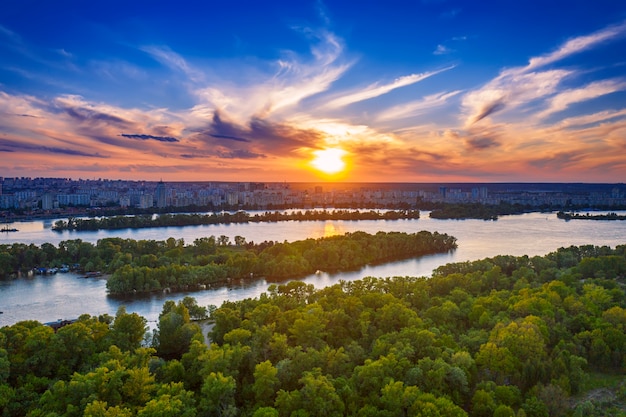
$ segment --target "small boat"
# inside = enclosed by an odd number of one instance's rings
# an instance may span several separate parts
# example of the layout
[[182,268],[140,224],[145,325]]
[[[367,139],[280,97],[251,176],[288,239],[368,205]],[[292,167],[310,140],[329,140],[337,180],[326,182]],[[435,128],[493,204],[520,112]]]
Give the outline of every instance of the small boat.
[[7,225],[0,229],[0,232],[17,232],[18,230],[19,229],[13,228],[9,228],[8,225]]

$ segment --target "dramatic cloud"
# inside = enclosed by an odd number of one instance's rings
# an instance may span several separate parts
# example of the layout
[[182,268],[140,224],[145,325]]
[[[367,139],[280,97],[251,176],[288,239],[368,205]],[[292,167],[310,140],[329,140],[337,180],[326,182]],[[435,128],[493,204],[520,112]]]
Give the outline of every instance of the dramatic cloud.
[[148,140],[154,140],[162,142],[179,142],[178,138],[170,137],[157,136],[142,134],[121,134],[120,136],[133,139]]
[[[584,180],[622,178],[626,173],[623,155],[626,150],[626,111],[622,100],[626,85],[621,57],[604,46],[623,45],[626,22],[556,44],[567,32],[556,32],[531,59],[517,57],[510,53],[498,55],[499,62],[517,62],[490,74],[495,61],[476,71],[479,60],[466,55],[481,39],[478,35],[453,37],[457,31],[403,41],[365,44],[353,36],[343,38],[330,31],[332,12],[318,2],[315,21],[324,23],[322,28],[292,25],[267,35],[281,39],[280,44],[263,43],[262,52],[254,51],[256,41],[244,36],[234,52],[228,40],[205,56],[183,54],[179,38],[163,35],[157,42],[131,45],[132,35],[92,57],[70,43],[32,47],[29,38],[0,25],[1,51],[20,59],[0,64],[0,150],[4,154],[2,175],[17,175],[26,167],[33,167],[31,173],[111,172],[113,176],[161,178],[165,172],[173,179],[243,179],[308,181],[320,178],[307,168],[315,151],[331,148],[341,149],[350,168],[344,180],[365,181],[526,180]],[[369,54],[382,49],[390,60],[376,60]],[[458,60],[451,60],[452,47],[457,48]],[[196,43],[188,50],[202,50]],[[27,60],[41,65],[22,65]],[[442,15],[440,6],[433,20]],[[354,35],[364,29],[354,26]]]
[[284,52],[282,57],[270,65],[276,71],[266,74],[252,74],[248,83],[233,83],[228,80],[217,79],[209,86],[197,89],[194,93],[201,102],[192,109],[192,116],[199,118],[205,118],[216,110],[242,125],[253,117],[268,118],[293,110],[302,100],[328,90],[332,83],[340,78],[351,65],[342,58],[343,48],[342,41],[335,35],[324,30],[312,30],[304,28],[297,29],[311,41],[311,57],[303,57],[288,51]]
[[558,91],[557,87],[565,77],[571,75],[572,71],[555,69],[541,72],[522,73],[507,72],[508,75],[502,74],[478,90],[470,92],[463,97],[462,102],[467,114],[466,126],[469,126],[487,117],[505,109],[511,110],[551,95]]
[[[551,70],[537,71],[541,68],[570,56],[587,50],[598,44],[612,39],[622,35],[626,32],[626,23],[616,26],[612,26],[589,35],[574,38],[566,42],[554,52],[538,57],[531,58],[526,66],[507,69],[502,71],[500,75],[478,90],[470,92],[464,97],[463,102],[467,115],[467,126],[475,123],[494,113],[506,108],[510,109],[554,94],[563,79],[575,73],[571,70]],[[591,94],[586,99],[584,93],[578,92],[554,99],[553,106],[554,110],[547,110],[543,117],[560,109],[566,108],[569,103],[577,102],[593,98]],[[596,83],[595,87],[603,87],[607,91],[607,83]],[[573,99],[577,101],[566,102]]]

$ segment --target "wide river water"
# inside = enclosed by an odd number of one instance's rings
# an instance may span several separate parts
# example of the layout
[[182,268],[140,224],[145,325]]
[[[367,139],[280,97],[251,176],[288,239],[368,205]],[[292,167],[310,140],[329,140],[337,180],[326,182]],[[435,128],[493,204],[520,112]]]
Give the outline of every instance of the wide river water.
[[[332,274],[323,273],[306,277],[301,280],[320,288],[344,281],[356,280],[368,276],[384,277],[395,276],[430,276],[434,268],[448,263],[480,259],[500,255],[544,255],[561,247],[586,244],[615,246],[626,243],[626,221],[559,220],[554,213],[530,213],[521,215],[503,216],[498,221],[466,220],[439,220],[428,218],[428,212],[421,212],[421,219],[386,221],[316,221],[236,224],[87,232],[55,232],[51,230],[53,220],[43,220],[15,223],[11,225],[20,231],[0,233],[0,244],[23,243],[40,245],[45,242],[56,244],[63,240],[78,239],[95,243],[99,239],[110,237],[153,240],[164,240],[170,237],[181,239],[190,244],[199,237],[228,235],[232,243],[235,236],[243,236],[248,242],[277,241],[292,241],[362,231],[370,233],[394,231],[412,233],[422,230],[449,234],[457,238],[458,248],[453,252],[375,266],[367,266],[358,271]],[[193,293],[158,294],[130,299],[120,299],[106,295],[106,279],[85,279],[72,274],[57,274],[52,276],[25,278],[0,282],[0,327],[24,320],[36,320],[43,322],[77,318],[81,314],[99,315],[106,313],[114,316],[120,305],[125,305],[128,312],[136,312],[149,320],[152,328],[166,300],[177,301],[188,295],[193,296],[201,306],[213,305],[220,306],[225,299],[234,301],[257,297],[267,290],[269,284],[263,279]]]

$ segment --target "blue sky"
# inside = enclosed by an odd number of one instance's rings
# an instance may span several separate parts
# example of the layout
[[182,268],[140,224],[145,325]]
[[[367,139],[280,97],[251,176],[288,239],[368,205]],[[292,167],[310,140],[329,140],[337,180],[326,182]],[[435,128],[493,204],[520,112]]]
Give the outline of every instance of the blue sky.
[[[110,1],[106,2],[4,0],[0,10],[0,176],[48,176],[178,180],[291,181],[331,180],[346,181],[488,181],[625,182],[626,170],[626,3],[621,1],[461,1],[443,0],[383,1],[221,2]],[[324,169],[323,154],[335,160],[325,162],[336,170]]]

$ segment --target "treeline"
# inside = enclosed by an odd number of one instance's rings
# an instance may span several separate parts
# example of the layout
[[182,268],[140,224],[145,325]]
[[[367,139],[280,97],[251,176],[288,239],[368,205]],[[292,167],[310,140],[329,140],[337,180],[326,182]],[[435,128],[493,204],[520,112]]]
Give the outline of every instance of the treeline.
[[531,209],[526,206],[518,204],[501,203],[497,205],[491,205],[476,203],[460,203],[458,204],[444,204],[439,207],[433,208],[429,216],[438,219],[472,219],[495,220],[502,215],[523,214]]
[[[345,235],[283,243],[271,242],[243,247],[222,246],[218,249],[210,240],[197,242],[190,248],[181,248],[177,263],[165,259],[171,256],[149,255],[138,263],[129,263],[116,270],[107,281],[107,289],[112,294],[132,294],[167,289],[174,291],[199,288],[222,283],[228,279],[244,280],[253,277],[263,277],[269,280],[280,280],[305,276],[320,270],[329,271],[340,271],[357,269],[371,263],[378,263],[449,251],[456,248],[456,239],[447,235],[423,231],[412,234],[393,232],[386,233],[382,232],[372,235],[362,232],[349,233]],[[193,256],[185,256],[185,252]]]
[[558,211],[557,214],[557,218],[565,220],[579,219],[588,220],[626,220],[626,215],[619,215],[615,212],[611,212],[606,214],[591,214],[587,213],[585,214],[579,213]]
[[101,239],[95,245],[79,240],[62,241],[57,248],[48,242],[40,246],[20,244],[0,245],[0,275],[10,277],[18,271],[26,272],[35,267],[52,267],[77,264],[85,271],[100,271],[111,275],[106,283],[109,293],[118,295],[142,293],[167,289],[174,291],[196,289],[224,282],[228,279],[249,279],[253,277],[264,277],[270,280],[277,280],[308,275],[320,270],[327,271],[338,271],[356,269],[371,263],[378,263],[443,252],[456,248],[456,238],[447,235],[423,231],[411,234],[396,232],[382,232],[372,235],[362,232],[349,233],[345,235],[283,243],[267,241],[256,244],[252,242],[247,243],[243,237],[236,236],[232,244],[227,236],[200,238],[187,246],[183,240],[170,238],[165,241],[141,240],[114,238]]
[[[216,416],[267,417],[318,416],[540,417],[625,416],[626,384],[624,377],[626,361],[626,244],[615,248],[588,246],[564,248],[543,257],[503,256],[440,267],[430,279],[422,277],[366,278],[321,289],[296,281],[271,287],[258,298],[202,308],[190,297],[178,303],[166,302],[154,332],[145,337],[146,320],[121,308],[115,317],[86,315],[57,331],[33,321],[0,328],[0,407],[4,416]],[[199,326],[191,320],[209,314],[213,324],[208,347]],[[602,387],[605,397],[599,402],[586,393]]]
[[222,212],[207,214],[194,213],[190,214],[162,214],[155,216],[150,214],[133,216],[126,216],[122,215],[109,217],[91,218],[70,218],[66,220],[59,220],[54,223],[51,230],[60,231],[68,230],[85,231],[90,231],[108,229],[145,228],[178,226],[203,225],[257,222],[296,221],[349,220],[383,220],[416,219],[420,216],[419,210],[376,211],[372,210],[367,211],[357,210],[308,210],[304,211],[284,212],[277,211],[252,214],[240,210],[234,213]]

